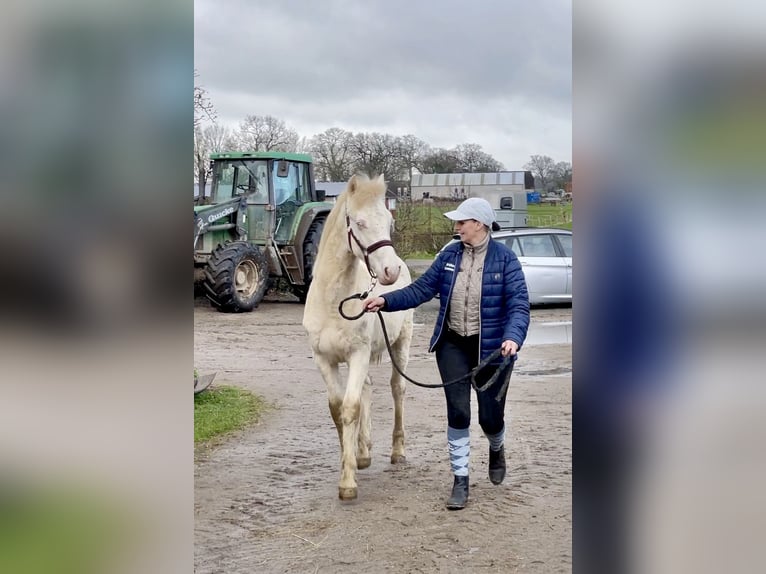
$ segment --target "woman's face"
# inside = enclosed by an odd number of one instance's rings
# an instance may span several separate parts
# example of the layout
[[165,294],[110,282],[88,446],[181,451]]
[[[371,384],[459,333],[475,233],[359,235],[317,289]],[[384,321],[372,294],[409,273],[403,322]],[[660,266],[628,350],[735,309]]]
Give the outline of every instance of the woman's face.
[[461,220],[455,222],[455,231],[459,234],[462,241],[467,244],[474,246],[480,243],[486,235],[486,229],[483,223],[476,220],[471,219],[469,220]]

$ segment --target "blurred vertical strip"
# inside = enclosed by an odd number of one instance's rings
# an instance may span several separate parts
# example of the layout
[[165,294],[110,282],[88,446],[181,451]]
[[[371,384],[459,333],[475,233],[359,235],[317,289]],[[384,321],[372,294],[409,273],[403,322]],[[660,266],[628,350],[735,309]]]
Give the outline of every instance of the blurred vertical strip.
[[30,2],[5,5],[0,30],[0,364],[0,532],[14,534],[0,543],[0,572],[191,572],[193,568],[193,417],[191,384],[193,365],[192,291],[188,251],[193,110],[193,1],[152,2],[87,1],[58,3]]
[[713,5],[690,3],[584,1],[574,4],[574,128],[575,248],[579,271],[575,279],[573,431],[574,435],[574,572],[693,573],[763,571],[765,566],[758,535],[766,524],[766,499],[762,488],[766,467],[766,416],[766,357],[764,353],[766,308],[766,199],[763,167],[766,156],[766,47],[761,29],[766,9],[757,3]]

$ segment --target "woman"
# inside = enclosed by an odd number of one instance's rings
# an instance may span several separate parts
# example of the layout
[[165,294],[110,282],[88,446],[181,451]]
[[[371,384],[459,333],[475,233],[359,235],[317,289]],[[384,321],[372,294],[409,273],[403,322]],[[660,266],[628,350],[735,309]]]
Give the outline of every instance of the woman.
[[[385,311],[393,312],[416,307],[439,294],[440,308],[429,350],[435,352],[442,381],[447,382],[467,374],[483,360],[499,348],[503,357],[514,358],[503,369],[494,385],[483,392],[477,392],[480,425],[489,441],[489,479],[495,485],[502,483],[506,473],[504,446],[504,412],[507,386],[516,356],[526,337],[529,321],[529,301],[524,277],[518,259],[505,245],[491,240],[490,230],[498,230],[494,211],[485,199],[469,198],[445,216],[454,221],[462,242],[447,246],[423,275],[407,287],[365,300],[364,307],[368,312]],[[457,510],[465,507],[469,495],[470,415],[471,378],[467,378],[461,382],[444,387],[447,405],[449,455],[454,481],[451,495],[446,504],[448,509]],[[501,365],[503,359],[498,359],[478,373],[475,380],[479,386],[488,380]],[[499,399],[497,392],[504,389]]]

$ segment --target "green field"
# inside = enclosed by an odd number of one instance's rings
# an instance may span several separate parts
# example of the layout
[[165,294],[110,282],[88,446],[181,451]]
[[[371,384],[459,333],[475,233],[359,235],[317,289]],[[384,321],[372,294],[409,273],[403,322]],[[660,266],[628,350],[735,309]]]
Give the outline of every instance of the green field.
[[557,206],[532,204],[528,206],[528,225],[536,227],[554,227],[572,230],[572,203],[568,203]]
[[[454,209],[456,205],[436,205],[404,204],[400,203],[396,216],[396,227],[398,231],[408,231],[416,233],[448,233],[452,231],[453,223],[443,216],[444,212]],[[532,226],[550,226],[572,229],[572,202],[556,206],[532,204],[528,205],[528,223]]]
[[[443,213],[455,209],[460,202],[441,202],[430,205],[400,202],[397,207],[394,240],[397,251],[405,258],[432,258],[450,239],[453,233],[454,222],[444,217]],[[572,203],[557,206],[533,204],[528,206],[528,225],[535,227],[554,227],[572,230]]]

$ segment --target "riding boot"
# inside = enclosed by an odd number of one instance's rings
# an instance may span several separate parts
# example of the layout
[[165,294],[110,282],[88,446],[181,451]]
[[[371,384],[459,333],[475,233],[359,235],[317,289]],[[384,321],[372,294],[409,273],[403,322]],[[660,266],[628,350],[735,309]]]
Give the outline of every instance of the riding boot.
[[497,434],[485,433],[489,441],[489,468],[488,472],[489,478],[492,484],[498,485],[502,483],[506,474],[506,465],[504,451],[505,425]]
[[502,483],[506,474],[506,465],[503,446],[501,446],[499,450],[495,451],[490,448],[489,455],[489,478],[492,484],[498,485]]
[[459,510],[465,508],[469,493],[469,477],[467,476],[455,476],[451,495],[446,504],[446,508],[450,510]]
[[458,429],[448,426],[448,440],[451,468],[454,475],[454,483],[451,496],[447,502],[446,507],[451,510],[457,510],[465,507],[468,496],[468,476],[470,452],[470,432],[468,428],[462,429]]

